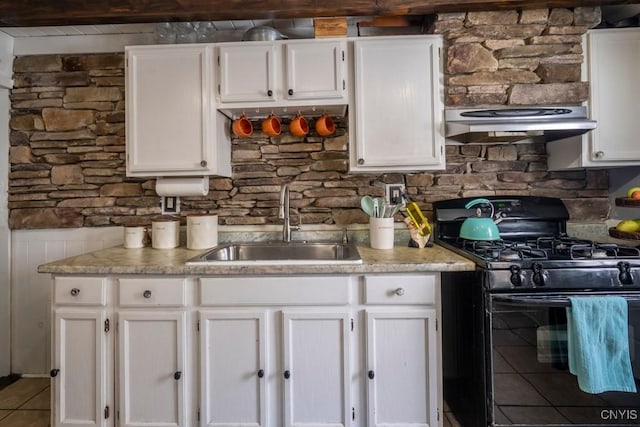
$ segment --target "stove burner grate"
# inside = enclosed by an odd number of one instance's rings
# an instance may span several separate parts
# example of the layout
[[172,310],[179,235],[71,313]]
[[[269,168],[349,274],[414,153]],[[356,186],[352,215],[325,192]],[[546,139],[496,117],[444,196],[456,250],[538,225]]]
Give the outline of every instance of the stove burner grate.
[[570,238],[565,236],[559,237],[543,237],[535,239],[535,246],[548,252],[550,258],[587,259],[626,258],[640,258],[640,249],[628,246],[623,246],[612,243],[600,243],[587,240]]
[[571,238],[566,236],[545,237],[531,238],[521,241],[501,240],[481,241],[459,239],[457,245],[463,250],[476,255],[486,260],[495,261],[549,260],[617,259],[622,258],[640,258],[640,248],[625,246],[609,243],[599,243],[588,240]]
[[462,239],[461,242],[462,248],[467,251],[475,254],[487,260],[512,261],[519,261],[527,259],[547,259],[547,255],[545,251],[535,248],[528,244],[521,242],[515,242],[503,240],[489,241],[475,241]]

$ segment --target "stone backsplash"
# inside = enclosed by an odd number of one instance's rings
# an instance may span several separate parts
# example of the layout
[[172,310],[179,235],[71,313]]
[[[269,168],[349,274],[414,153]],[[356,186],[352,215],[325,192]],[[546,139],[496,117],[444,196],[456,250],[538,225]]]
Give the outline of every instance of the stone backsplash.
[[434,25],[434,32],[443,34],[447,56],[445,68],[446,80],[446,105],[451,106],[561,104],[578,104],[588,99],[588,82],[581,82],[581,65],[583,61],[582,35],[590,28],[597,26],[601,20],[601,8],[578,7],[573,10],[558,8],[514,11],[456,13],[440,15]]
[[[232,140],[233,178],[212,177],[207,197],[181,197],[181,215],[205,212],[218,213],[222,225],[279,223],[277,212],[280,185],[290,183],[292,204],[306,224],[341,224],[364,223],[368,220],[358,207],[362,195],[383,196],[385,183],[406,182],[409,194],[429,215],[433,200],[493,194],[539,195],[563,198],[574,220],[602,219],[609,215],[607,171],[548,172],[544,144],[474,145],[448,145],[446,150],[447,170],[420,173],[348,174],[348,129],[344,119],[333,136],[325,139],[312,133],[306,138],[295,138],[287,133],[271,139],[256,131],[251,138]],[[125,119],[123,53],[91,55],[44,55],[17,57],[14,63],[15,86],[11,93],[9,203],[11,229],[24,229],[146,224],[161,214],[160,201],[154,190],[154,179],[125,178]],[[580,82],[579,69],[582,60],[580,35],[599,18],[599,9],[578,8],[574,11],[562,9],[439,15],[433,30],[444,35],[446,42],[446,102],[448,106],[536,103],[578,103],[588,96],[587,85]]]

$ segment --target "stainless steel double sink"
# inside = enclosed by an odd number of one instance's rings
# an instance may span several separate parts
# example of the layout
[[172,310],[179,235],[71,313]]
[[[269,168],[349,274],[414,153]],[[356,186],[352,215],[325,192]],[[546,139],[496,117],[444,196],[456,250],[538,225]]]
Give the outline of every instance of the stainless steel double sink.
[[271,264],[361,264],[362,260],[354,243],[314,242],[296,241],[292,242],[270,241],[264,242],[230,243],[217,246],[187,261],[186,265],[248,265]]

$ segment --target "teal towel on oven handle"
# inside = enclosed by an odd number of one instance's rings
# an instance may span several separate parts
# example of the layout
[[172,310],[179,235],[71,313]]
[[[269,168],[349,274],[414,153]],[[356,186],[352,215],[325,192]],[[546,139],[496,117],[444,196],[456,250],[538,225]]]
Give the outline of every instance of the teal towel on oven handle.
[[631,366],[628,337],[628,307],[627,302],[623,297],[611,296],[603,297],[569,297],[571,306],[567,308],[567,329],[568,355],[570,372],[577,376],[578,384],[582,391],[593,394],[611,391],[636,392],[636,387]]

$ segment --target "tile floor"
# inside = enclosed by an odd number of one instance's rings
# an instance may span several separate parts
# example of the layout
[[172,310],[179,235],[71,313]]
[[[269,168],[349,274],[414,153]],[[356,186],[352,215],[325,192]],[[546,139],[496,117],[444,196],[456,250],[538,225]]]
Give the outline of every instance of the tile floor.
[[450,411],[450,410],[445,400],[444,405],[444,412],[443,427],[461,427],[461,425]]
[[20,378],[19,380],[1,388],[0,391],[0,427],[48,427],[50,419],[50,378]]
[[[50,417],[50,378],[21,378],[17,381],[7,386],[0,386],[0,427],[49,427]],[[460,427],[460,425],[449,411],[445,402],[445,410],[443,423],[443,427]]]

